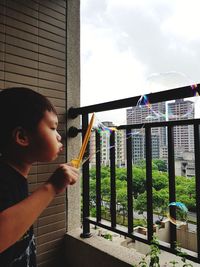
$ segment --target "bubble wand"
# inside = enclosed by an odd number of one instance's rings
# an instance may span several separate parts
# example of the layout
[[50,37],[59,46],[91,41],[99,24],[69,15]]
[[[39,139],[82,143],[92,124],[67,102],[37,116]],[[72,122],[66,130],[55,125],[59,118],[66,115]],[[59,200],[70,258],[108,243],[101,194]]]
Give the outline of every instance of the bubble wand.
[[83,143],[81,148],[77,159],[72,159],[71,162],[74,167],[79,168],[87,146],[91,133],[92,128],[94,121],[94,113],[93,113],[89,124],[84,138]]

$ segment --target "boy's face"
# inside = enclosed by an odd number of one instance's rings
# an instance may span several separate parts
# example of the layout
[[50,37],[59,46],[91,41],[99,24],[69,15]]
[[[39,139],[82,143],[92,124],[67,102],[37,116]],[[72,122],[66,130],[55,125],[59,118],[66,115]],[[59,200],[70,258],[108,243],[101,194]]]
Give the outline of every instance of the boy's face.
[[62,150],[63,146],[61,142],[61,136],[58,134],[57,129],[58,123],[58,119],[55,113],[47,111],[46,111],[41,121],[39,122],[36,133],[33,134],[31,139],[30,148],[31,153],[34,160],[42,162],[46,162],[54,160]]

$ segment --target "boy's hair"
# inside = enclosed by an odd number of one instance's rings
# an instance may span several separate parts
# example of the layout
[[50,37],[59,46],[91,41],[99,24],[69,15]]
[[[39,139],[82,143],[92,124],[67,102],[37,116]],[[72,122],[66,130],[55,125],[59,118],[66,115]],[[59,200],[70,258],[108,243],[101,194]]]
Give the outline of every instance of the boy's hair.
[[28,88],[20,87],[14,87],[12,88],[5,89],[0,92],[0,153],[4,152],[7,147],[11,141],[12,135],[13,130],[17,127],[21,127],[31,132],[36,131],[38,124],[43,117],[45,111],[51,111],[57,114],[55,109],[51,102],[44,96],[39,93],[32,90]]

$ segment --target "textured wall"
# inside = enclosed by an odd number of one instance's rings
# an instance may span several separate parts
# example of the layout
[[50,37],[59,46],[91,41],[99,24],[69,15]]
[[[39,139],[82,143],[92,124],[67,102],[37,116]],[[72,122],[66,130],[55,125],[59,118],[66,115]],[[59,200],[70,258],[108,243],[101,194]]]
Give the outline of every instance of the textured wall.
[[[79,37],[79,1],[51,0],[0,0],[0,90],[12,86],[26,86],[38,91],[48,97],[57,108],[59,119],[59,131],[65,138],[67,129],[66,116],[67,109],[71,106],[79,106],[80,101],[79,84],[79,52],[80,48]],[[62,262],[63,237],[69,224],[72,227],[78,225],[80,221],[80,210],[79,183],[66,194],[59,195],[42,214],[35,224],[35,234],[37,238],[37,253],[39,266],[59,266],[59,258]],[[62,163],[73,156],[72,150],[75,156],[77,149],[77,137],[76,140],[68,140],[69,148],[64,150],[62,154],[54,162],[47,164],[41,164],[39,163],[34,165],[29,176],[30,193],[41,184],[48,179],[59,163]],[[68,211],[68,207],[74,211]],[[66,195],[67,197],[67,207],[66,204]],[[74,124],[74,121],[68,123]],[[80,122],[76,119],[76,123]]]

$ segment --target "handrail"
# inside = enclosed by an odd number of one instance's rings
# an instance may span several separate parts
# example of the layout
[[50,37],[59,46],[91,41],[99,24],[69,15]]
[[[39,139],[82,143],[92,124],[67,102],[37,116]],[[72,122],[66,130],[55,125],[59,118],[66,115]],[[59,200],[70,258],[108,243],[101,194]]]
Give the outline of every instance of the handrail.
[[[99,112],[117,109],[119,109],[136,106],[138,102],[141,97],[141,95],[138,96],[116,100],[98,104],[81,107],[71,107],[68,112],[69,119],[70,118],[74,118],[78,116],[79,115],[89,114],[95,112]],[[192,86],[185,86],[183,87],[177,88],[164,91],[160,92],[146,94],[151,104],[167,101],[179,99],[192,97],[194,96],[194,92],[193,91]],[[195,90],[200,94],[200,84],[197,84],[197,86]]]

